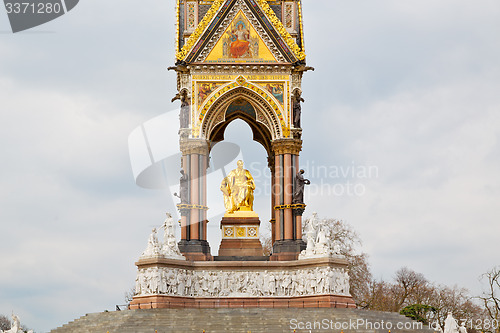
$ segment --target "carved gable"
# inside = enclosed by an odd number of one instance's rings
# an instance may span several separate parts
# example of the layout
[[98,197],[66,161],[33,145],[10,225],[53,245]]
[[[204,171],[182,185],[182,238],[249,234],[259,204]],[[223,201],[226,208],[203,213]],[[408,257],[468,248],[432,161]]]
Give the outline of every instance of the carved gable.
[[177,60],[189,63],[293,63],[305,60],[305,55],[287,29],[268,4],[266,0],[215,0],[210,9],[178,53]]

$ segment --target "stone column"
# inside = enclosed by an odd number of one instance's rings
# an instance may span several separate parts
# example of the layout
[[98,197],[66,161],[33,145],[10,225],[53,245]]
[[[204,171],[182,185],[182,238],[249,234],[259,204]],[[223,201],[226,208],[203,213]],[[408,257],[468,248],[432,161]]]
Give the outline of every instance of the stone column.
[[[197,206],[201,205],[199,198],[199,193],[200,181],[202,181],[199,176],[199,154],[190,154],[191,162],[191,167],[190,174],[192,175],[191,180],[191,193],[190,202],[192,206]],[[199,210],[191,207],[190,232],[190,240],[199,240],[199,223],[201,222],[199,218]]]
[[[287,153],[288,154],[284,154],[284,205],[289,206],[292,204],[293,194],[292,158],[292,155]],[[287,207],[284,211],[284,216],[285,226],[284,231],[284,240],[294,240],[294,227],[292,209]]]
[[207,141],[198,139],[181,138],[180,145],[183,156],[183,168],[188,173],[189,183],[188,203],[179,206],[182,215],[181,222],[181,240],[179,243],[179,249],[188,260],[201,261],[212,260],[210,249],[206,236],[206,227],[207,221],[206,217],[208,206],[207,208],[206,181],[207,158],[209,151],[209,145]]
[[[189,230],[190,214],[190,210],[185,207],[186,206],[181,205],[180,209],[181,219],[181,240],[189,241],[190,237]],[[181,166],[184,172],[187,174],[188,170],[190,170],[190,160],[187,156],[183,156],[181,162]],[[188,180],[188,184],[187,197],[190,198],[190,185]]]
[[281,201],[280,197],[282,193],[282,181],[281,183],[282,175],[281,177],[282,168],[280,162],[280,156],[275,156],[274,180],[273,195],[274,193],[274,204],[273,208],[274,212],[275,228],[275,242],[283,239],[282,234],[282,225],[283,220],[282,218],[283,212],[284,211],[280,210],[274,208],[279,205]]
[[301,224],[301,219],[297,219],[296,213],[293,203],[294,180],[298,163],[298,159],[302,146],[302,141],[298,139],[280,139],[272,142],[272,148],[275,155],[275,173],[276,184],[274,192],[275,201],[274,206],[276,223],[275,224],[275,240],[271,260],[275,261],[290,260],[296,260],[301,251],[305,249],[305,243],[301,240],[302,235],[297,230]]
[[276,206],[276,196],[275,192],[276,180],[276,169],[275,160],[276,160],[274,156],[268,158],[268,165],[271,172],[271,192],[270,190],[271,196],[271,221],[270,219],[271,226],[271,244],[275,244],[274,243],[276,239],[276,219],[274,207]]

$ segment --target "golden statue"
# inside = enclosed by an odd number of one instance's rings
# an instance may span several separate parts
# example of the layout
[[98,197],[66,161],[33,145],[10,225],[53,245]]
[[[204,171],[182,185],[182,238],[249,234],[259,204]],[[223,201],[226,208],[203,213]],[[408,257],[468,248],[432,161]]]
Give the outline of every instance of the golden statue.
[[253,206],[255,185],[254,180],[249,171],[243,168],[243,161],[239,160],[237,163],[237,169],[232,170],[227,177],[223,179],[220,188],[224,196],[224,202],[227,213],[231,214],[238,211],[253,211]]

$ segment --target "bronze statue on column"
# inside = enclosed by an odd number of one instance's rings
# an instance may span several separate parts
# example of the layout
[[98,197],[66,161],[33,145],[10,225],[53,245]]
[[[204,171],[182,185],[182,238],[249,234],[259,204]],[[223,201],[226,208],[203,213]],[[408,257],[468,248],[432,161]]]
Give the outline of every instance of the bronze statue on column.
[[304,204],[304,191],[305,185],[309,185],[311,184],[309,180],[304,178],[303,175],[305,171],[302,168],[297,174],[295,178],[295,189],[293,197],[293,203],[296,204]]
[[301,128],[301,102],[305,102],[305,101],[301,96],[302,93],[300,89],[296,89],[294,92],[293,99],[293,124],[295,128]]

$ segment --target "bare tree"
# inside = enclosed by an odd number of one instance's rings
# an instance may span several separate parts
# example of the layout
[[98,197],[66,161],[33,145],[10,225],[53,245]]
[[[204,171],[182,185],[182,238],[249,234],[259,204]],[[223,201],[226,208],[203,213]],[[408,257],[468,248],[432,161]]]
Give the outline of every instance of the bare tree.
[[395,311],[399,312],[403,307],[414,304],[418,304],[419,302],[418,298],[421,298],[422,293],[429,283],[423,274],[414,271],[406,267],[403,267],[397,271],[395,275],[395,283],[392,288],[392,292],[394,297],[395,305]]
[[347,257],[349,264],[348,266],[349,270],[350,292],[357,306],[363,308],[367,308],[369,303],[371,293],[371,289],[372,275],[368,261],[365,252],[360,254],[354,254]]
[[367,307],[371,293],[370,292],[370,285],[372,281],[372,276],[368,262],[368,254],[358,252],[358,246],[363,245],[358,235],[348,223],[341,220],[333,219],[326,219],[332,233],[332,237],[339,245],[340,253],[345,256],[348,262],[350,287],[350,292],[356,304],[360,307]]
[[9,330],[11,327],[11,321],[8,317],[4,315],[0,315],[0,330]]
[[133,298],[136,294],[135,286],[131,287],[128,291],[124,293],[124,298],[127,305],[128,305],[132,302]]
[[488,331],[493,331],[497,333],[500,333],[500,329],[498,323],[500,320],[500,267],[496,267],[481,276],[481,280],[486,280],[486,290],[478,298],[482,301],[487,315],[492,322],[496,323],[496,325],[492,325],[494,329],[490,330],[484,328]]
[[437,321],[442,327],[448,312],[452,312],[455,318],[460,321],[465,321],[470,324],[483,316],[483,311],[481,307],[473,303],[469,292],[467,289],[456,286],[451,287],[440,285],[432,286],[432,292],[426,304],[431,305],[436,311],[429,314],[428,320],[433,322]]
[[378,281],[377,280],[373,280],[370,285],[370,296],[368,300],[366,308],[371,310],[392,312],[396,311],[396,306],[394,298],[392,294],[391,290],[393,286],[389,283],[382,280]]

